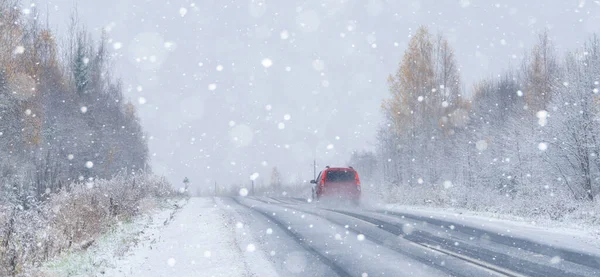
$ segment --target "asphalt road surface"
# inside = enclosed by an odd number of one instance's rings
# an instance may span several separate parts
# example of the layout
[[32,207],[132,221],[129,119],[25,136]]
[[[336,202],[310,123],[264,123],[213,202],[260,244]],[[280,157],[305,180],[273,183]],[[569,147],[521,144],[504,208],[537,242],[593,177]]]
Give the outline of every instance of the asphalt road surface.
[[256,248],[266,253],[278,274],[284,276],[539,276],[600,276],[600,257],[585,253],[491,232],[444,219],[348,205],[331,204],[327,202],[311,203],[303,198],[237,197],[216,199],[223,208],[238,215],[248,232],[252,233],[257,242]]

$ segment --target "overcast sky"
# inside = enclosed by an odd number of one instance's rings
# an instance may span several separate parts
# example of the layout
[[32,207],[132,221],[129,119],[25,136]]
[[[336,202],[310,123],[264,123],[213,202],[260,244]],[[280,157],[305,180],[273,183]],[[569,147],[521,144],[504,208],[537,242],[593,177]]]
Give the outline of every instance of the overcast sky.
[[250,174],[259,173],[258,183],[267,183],[272,167],[277,166],[287,180],[312,178],[312,161],[315,157],[320,165],[345,166],[352,150],[373,149],[376,129],[381,122],[381,102],[388,95],[386,78],[396,70],[412,33],[421,25],[427,25],[433,33],[442,32],[450,41],[456,52],[467,94],[478,79],[495,75],[510,67],[519,64],[525,51],[534,44],[536,33],[547,28],[560,52],[578,47],[594,32],[600,31],[600,1],[579,0],[440,1],[434,0],[411,1],[381,0],[269,1],[101,0],[34,1],[44,11],[48,6],[51,27],[64,35],[71,10],[77,3],[80,20],[98,37],[102,29],[107,30],[115,53],[114,66],[128,90],[126,96],[138,106],[142,124],[150,137],[150,151],[155,172],[166,176],[178,186],[186,175],[195,187],[210,189],[215,179],[220,184],[249,183]]

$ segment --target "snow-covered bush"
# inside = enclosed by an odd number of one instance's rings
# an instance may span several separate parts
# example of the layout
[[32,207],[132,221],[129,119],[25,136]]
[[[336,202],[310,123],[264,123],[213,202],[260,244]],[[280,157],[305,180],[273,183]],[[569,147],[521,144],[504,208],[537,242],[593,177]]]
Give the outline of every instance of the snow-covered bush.
[[520,193],[513,195],[504,193],[499,190],[485,186],[475,187],[469,187],[454,183],[452,186],[434,185],[410,186],[390,186],[387,193],[381,194],[383,200],[389,203],[416,206],[426,206],[446,208],[459,208],[473,211],[517,216],[538,221],[559,221],[583,223],[590,225],[600,223],[600,201],[589,202],[577,201],[566,192],[554,191],[545,188],[537,189],[532,189],[526,193]]
[[165,197],[178,197],[183,195],[172,190],[170,186],[164,179],[148,174],[121,174],[110,180],[98,180],[91,182],[73,184],[56,193],[50,195],[43,201],[27,200],[24,193],[20,195],[4,188],[0,197],[0,276],[23,275],[25,269],[35,267],[48,259],[66,251],[84,250],[91,245],[98,236],[116,224],[130,220],[145,208],[156,206],[156,202]]

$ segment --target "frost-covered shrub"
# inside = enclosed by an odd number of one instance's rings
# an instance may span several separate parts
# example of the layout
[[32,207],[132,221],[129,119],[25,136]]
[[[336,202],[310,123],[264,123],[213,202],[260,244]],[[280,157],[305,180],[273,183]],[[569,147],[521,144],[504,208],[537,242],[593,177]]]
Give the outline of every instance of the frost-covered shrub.
[[445,185],[423,185],[416,186],[403,185],[399,186],[390,185],[388,194],[382,194],[385,201],[389,203],[396,203],[405,205],[460,208],[480,212],[510,215],[542,221],[560,221],[585,223],[590,225],[600,223],[600,201],[589,202],[578,201],[567,192],[556,189],[552,190],[544,187],[528,187],[514,193],[508,193],[493,187],[484,186],[470,187],[459,184]]
[[174,192],[165,180],[149,174],[121,174],[110,180],[100,180],[79,184],[73,184],[56,193],[50,195],[42,202],[34,200],[28,201],[26,195],[15,193],[10,186],[4,186],[0,191],[0,276],[23,275],[26,269],[38,266],[43,262],[65,251],[75,251],[88,248],[99,235],[120,222],[127,221],[145,209],[155,206],[156,199],[181,196],[181,194]]

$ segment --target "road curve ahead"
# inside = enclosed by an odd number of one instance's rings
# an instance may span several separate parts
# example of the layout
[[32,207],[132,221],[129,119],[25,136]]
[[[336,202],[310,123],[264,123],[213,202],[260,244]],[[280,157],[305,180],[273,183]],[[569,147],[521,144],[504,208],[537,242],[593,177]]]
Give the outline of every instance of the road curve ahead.
[[549,246],[519,238],[515,238],[468,226],[456,222],[411,214],[349,206],[329,206],[322,203],[308,203],[305,199],[256,197],[216,198],[221,206],[241,221],[256,242],[256,250],[265,252],[279,276],[517,276],[600,276],[600,256]]

